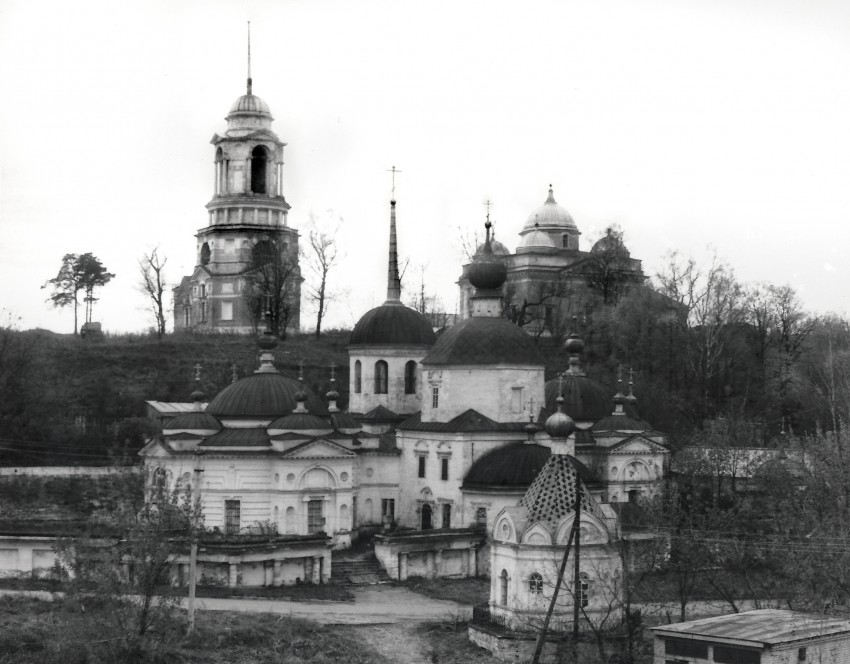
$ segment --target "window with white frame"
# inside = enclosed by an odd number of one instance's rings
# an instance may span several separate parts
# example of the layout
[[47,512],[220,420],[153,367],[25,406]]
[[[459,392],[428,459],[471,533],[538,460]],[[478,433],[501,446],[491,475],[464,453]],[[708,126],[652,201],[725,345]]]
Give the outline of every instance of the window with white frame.
[[233,302],[226,301],[221,303],[221,320],[225,321],[229,321],[233,320]]
[[439,408],[439,393],[440,389],[439,386],[432,386],[432,408]]
[[543,579],[541,575],[537,572],[533,572],[529,577],[529,591],[531,594],[535,594],[539,595],[542,594],[543,584]]

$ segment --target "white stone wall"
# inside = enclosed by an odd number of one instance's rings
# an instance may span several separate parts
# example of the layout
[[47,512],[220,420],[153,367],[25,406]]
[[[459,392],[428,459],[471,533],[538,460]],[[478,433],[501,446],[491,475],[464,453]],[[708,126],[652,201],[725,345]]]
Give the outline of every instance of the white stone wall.
[[[409,414],[419,411],[421,402],[422,368],[419,363],[428,351],[428,347],[416,346],[392,347],[381,347],[355,348],[350,350],[349,383],[349,412],[366,413],[378,406],[383,406],[396,413]],[[387,394],[374,394],[375,365],[380,359],[388,363]],[[417,362],[416,388],[413,394],[405,394],[405,364],[411,360]],[[361,364],[361,390],[359,394],[355,389],[355,365],[358,360]]]
[[[482,366],[454,366],[447,368],[426,365],[422,385],[422,422],[446,422],[471,408],[497,422],[516,422],[528,419],[529,403],[533,399],[535,414],[544,401],[544,368],[536,366],[494,365]],[[433,406],[433,390],[439,388],[438,407]]]
[[357,526],[382,525],[382,499],[395,499],[395,518],[398,522],[400,504],[399,493],[399,456],[393,455],[363,454],[358,457],[355,472],[357,503]]
[[[402,453],[399,459],[399,485],[400,503],[397,507],[398,520],[400,525],[419,529],[421,522],[420,510],[423,503],[432,504],[435,529],[442,526],[442,504],[452,504],[451,527],[465,527],[474,525],[474,510],[471,515],[464,503],[464,496],[460,489],[464,478],[474,462],[489,451],[520,439],[517,433],[461,434],[399,430],[397,434],[397,444]],[[442,480],[442,458],[448,459],[448,480]],[[419,477],[419,456],[425,457],[425,478]]]

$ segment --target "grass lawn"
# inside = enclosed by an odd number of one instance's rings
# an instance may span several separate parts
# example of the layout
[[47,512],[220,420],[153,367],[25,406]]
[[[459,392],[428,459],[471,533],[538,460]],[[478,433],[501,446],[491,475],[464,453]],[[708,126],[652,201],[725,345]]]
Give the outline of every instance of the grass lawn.
[[52,602],[23,598],[1,597],[0,605],[0,664],[118,664],[125,662],[160,664],[268,664],[282,662],[297,664],[390,664],[388,660],[361,639],[345,631],[279,615],[200,612],[197,617],[197,628],[193,637],[186,637],[182,611],[175,613],[175,619],[168,628],[149,635],[141,654],[129,654],[121,647],[124,643],[121,633],[103,612],[91,604],[84,612],[76,602],[59,600]]
[[477,577],[452,579],[448,578],[427,579],[420,577],[411,577],[399,584],[410,590],[434,599],[449,600],[468,605],[476,605],[487,604],[489,600],[490,579]]

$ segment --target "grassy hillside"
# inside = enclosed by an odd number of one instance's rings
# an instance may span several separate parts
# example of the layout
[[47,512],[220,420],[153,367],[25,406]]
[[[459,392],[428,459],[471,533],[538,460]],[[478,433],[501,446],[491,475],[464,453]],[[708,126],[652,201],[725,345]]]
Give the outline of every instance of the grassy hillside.
[[[109,336],[99,342],[68,335],[60,335],[40,330],[24,331],[0,330],[0,465],[32,463],[69,463],[81,465],[133,458],[150,426],[144,419],[146,400],[188,401],[194,388],[195,365],[201,365],[201,388],[209,399],[231,382],[234,371],[239,378],[248,375],[258,367],[258,350],[254,337],[241,335],[169,335],[160,341],[154,337],[129,335]],[[318,339],[308,334],[282,340],[275,353],[278,368],[288,376],[297,377],[299,360],[304,362],[305,383],[322,396],[329,389],[330,363],[337,364],[337,386],[343,406],[348,400],[347,332],[331,332]]]

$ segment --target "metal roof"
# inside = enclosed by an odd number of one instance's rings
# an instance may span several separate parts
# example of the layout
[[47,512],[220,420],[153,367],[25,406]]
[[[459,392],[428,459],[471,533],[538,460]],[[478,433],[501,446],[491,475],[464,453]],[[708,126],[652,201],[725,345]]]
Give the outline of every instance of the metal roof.
[[842,619],[786,610],[770,609],[761,609],[752,611],[696,620],[652,628],[656,635],[678,637],[685,636],[732,642],[748,642],[754,644],[773,645],[811,639],[845,633],[850,633],[850,621]]

